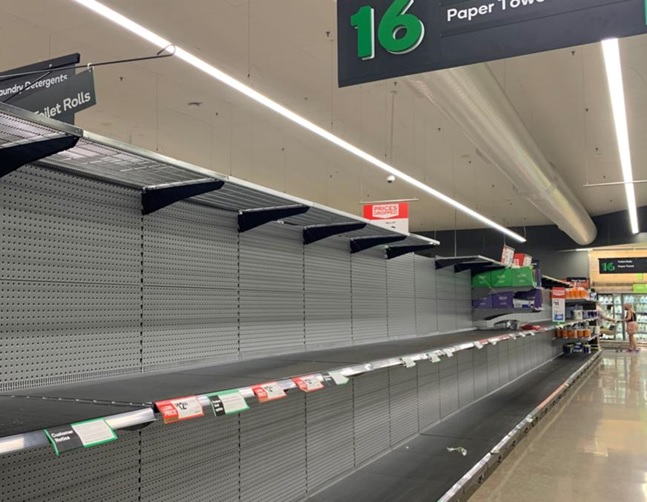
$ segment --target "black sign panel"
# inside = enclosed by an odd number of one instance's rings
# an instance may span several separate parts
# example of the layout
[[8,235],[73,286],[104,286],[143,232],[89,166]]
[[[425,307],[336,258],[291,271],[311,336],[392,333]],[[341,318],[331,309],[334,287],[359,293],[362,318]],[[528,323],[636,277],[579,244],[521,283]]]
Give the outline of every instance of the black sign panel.
[[599,274],[618,274],[641,273],[647,273],[647,258],[599,258]]
[[50,428],[45,431],[47,436],[51,443],[57,455],[76,449],[83,448],[84,444],[79,436],[70,425]]
[[49,86],[42,91],[19,97],[11,101],[11,104],[57,120],[74,114],[96,104],[96,96],[94,84],[94,76],[92,70],[88,70],[69,77],[65,75],[55,76],[49,76],[39,82],[40,83],[50,79],[56,81],[56,85]]
[[591,43],[608,38],[617,38],[647,33],[645,0],[357,0],[337,1],[339,86],[344,86],[442,69]]
[[[72,67],[80,63],[80,53],[72,54],[16,68],[0,73],[0,101],[18,106],[15,100],[20,100],[42,90],[47,90],[62,84],[75,75],[75,71]],[[74,113],[60,114],[56,119],[69,123],[74,123]],[[31,73],[18,77],[6,77],[6,75],[18,75],[23,73]],[[23,108],[33,111],[23,104]],[[69,69],[57,70],[62,67],[66,67]]]

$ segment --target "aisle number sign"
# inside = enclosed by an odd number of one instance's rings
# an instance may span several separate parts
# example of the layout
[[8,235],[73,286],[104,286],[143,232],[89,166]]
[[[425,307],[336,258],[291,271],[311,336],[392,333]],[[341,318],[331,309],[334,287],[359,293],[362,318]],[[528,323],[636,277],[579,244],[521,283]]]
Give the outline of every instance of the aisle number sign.
[[566,318],[566,310],[565,306],[566,292],[566,288],[553,288],[551,294],[552,300],[552,304],[553,322],[565,322]]
[[363,216],[375,225],[403,233],[408,233],[409,229],[409,210],[408,203],[404,202],[395,202],[391,203],[373,203],[364,205],[363,212]]
[[429,0],[346,0],[337,2],[339,85],[346,86],[417,73],[425,72],[597,42],[607,38],[632,36],[647,32],[645,6],[645,0],[465,0],[461,1]]
[[204,412],[201,404],[196,396],[188,396],[174,399],[156,402],[155,404],[158,410],[162,415],[164,423],[167,424],[187,420],[204,416]]

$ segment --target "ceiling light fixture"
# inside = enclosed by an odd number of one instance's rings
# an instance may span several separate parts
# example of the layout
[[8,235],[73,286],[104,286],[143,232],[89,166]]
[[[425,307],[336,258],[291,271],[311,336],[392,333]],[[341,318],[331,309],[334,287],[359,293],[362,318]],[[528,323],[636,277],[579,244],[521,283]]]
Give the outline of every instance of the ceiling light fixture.
[[248,86],[213,66],[153,32],[110,8],[95,0],[72,0],[78,3],[151,43],[162,50],[171,46],[175,47],[175,57],[183,60],[192,66],[260,104],[270,109],[284,117],[363,160],[408,183],[457,209],[462,212],[520,242],[527,242],[522,236],[499,224],[479,213],[390,165],[324,129]]
[[635,191],[633,180],[632,164],[628,128],[622,69],[618,39],[603,40],[602,45],[607,78],[611,100],[619,153],[624,181],[632,234],[639,234],[639,229]]

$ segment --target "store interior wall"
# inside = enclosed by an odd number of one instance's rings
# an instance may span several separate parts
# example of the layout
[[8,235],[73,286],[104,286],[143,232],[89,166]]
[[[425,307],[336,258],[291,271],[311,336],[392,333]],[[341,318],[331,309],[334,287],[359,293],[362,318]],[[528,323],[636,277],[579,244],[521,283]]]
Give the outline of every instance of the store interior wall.
[[[526,237],[527,243],[522,244],[511,242],[498,232],[491,229],[482,229],[432,232],[421,232],[421,234],[437,239],[442,245],[433,250],[433,254],[440,256],[453,256],[484,255],[499,259],[503,244],[513,246],[517,251],[529,254],[539,261],[542,273],[555,277],[562,278],[576,276],[589,277],[589,263],[587,253],[575,251],[580,247],[555,225],[542,225],[540,226],[516,227],[512,229]],[[647,206],[638,208],[638,214],[641,225],[641,233],[635,235],[631,233],[626,210],[593,217],[594,222],[598,229],[598,236],[589,248],[630,244],[647,243]]]

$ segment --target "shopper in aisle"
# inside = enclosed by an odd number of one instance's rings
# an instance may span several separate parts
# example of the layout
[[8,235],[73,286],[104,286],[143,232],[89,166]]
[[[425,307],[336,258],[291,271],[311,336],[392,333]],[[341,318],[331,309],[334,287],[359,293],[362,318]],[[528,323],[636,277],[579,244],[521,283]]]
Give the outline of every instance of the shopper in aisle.
[[638,330],[637,316],[631,304],[627,303],[624,306],[625,313],[625,317],[623,320],[626,326],[626,331],[629,337],[629,352],[639,352],[640,350],[637,346],[635,339],[635,336]]

